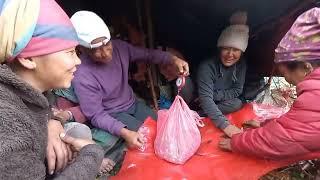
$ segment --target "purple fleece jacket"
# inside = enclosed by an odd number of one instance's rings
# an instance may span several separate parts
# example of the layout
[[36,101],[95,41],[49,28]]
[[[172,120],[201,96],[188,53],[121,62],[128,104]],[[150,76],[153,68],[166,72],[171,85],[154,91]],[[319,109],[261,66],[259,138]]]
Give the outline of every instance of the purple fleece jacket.
[[166,52],[155,50],[151,50],[143,48],[135,47],[123,41],[117,40],[112,40],[113,50],[113,59],[107,64],[98,64],[93,61],[86,55],[81,56],[82,63],[78,68],[73,83],[77,97],[78,97],[81,108],[86,117],[90,120],[92,125],[105,130],[111,133],[119,136],[122,128],[127,126],[111,116],[110,113],[123,112],[127,110],[134,104],[135,100],[134,94],[132,89],[128,83],[128,70],[130,62],[137,62],[141,61],[149,63],[162,64],[170,63],[171,59],[171,55]]

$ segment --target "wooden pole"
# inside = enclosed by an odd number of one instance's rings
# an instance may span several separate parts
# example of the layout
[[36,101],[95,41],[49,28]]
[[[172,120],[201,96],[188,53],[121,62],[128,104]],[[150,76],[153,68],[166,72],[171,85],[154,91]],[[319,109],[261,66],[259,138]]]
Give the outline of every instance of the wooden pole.
[[[153,49],[154,47],[154,40],[153,29],[153,25],[151,11],[151,0],[145,0],[145,5],[147,21],[147,28],[148,40],[148,44],[149,48]],[[150,87],[155,110],[158,111],[158,109],[159,111],[157,98],[154,86],[154,83],[152,67],[150,64],[148,64],[147,68],[149,83],[150,81]]]
[[138,25],[140,32],[144,32],[143,27],[143,23],[142,12],[141,7],[141,3],[140,1],[142,0],[136,0],[135,3],[136,1],[136,6],[138,21]]

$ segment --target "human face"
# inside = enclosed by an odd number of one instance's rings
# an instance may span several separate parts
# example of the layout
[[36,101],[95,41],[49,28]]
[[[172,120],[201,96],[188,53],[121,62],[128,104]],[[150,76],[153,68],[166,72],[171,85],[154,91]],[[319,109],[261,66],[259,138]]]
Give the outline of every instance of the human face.
[[242,54],[242,51],[238,49],[230,47],[222,47],[220,53],[220,57],[221,61],[224,66],[228,67],[232,66],[239,61]]
[[299,67],[293,70],[289,69],[285,64],[279,64],[278,66],[278,70],[280,74],[282,74],[285,79],[287,82],[296,86],[299,82],[303,81],[303,80],[307,74],[306,70],[303,68]]
[[35,62],[36,66],[34,69],[34,75],[39,82],[41,82],[41,86],[44,87],[44,90],[64,88],[68,88],[71,86],[71,82],[74,77],[74,73],[77,65],[82,64],[76,53],[75,48],[72,48],[65,50],[47,55],[40,56],[31,58]]
[[94,40],[90,43],[94,46],[97,44],[101,44],[101,45],[95,48],[89,49],[88,51],[89,56],[96,62],[103,63],[108,63],[112,60],[112,56],[113,50],[112,43],[111,41],[105,42],[106,38],[98,38]]

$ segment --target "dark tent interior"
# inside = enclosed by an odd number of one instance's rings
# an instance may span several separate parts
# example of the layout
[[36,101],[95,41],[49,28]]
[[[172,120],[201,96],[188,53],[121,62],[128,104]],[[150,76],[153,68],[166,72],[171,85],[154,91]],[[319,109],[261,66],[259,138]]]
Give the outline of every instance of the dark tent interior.
[[[147,47],[173,48],[179,51],[189,63],[191,71],[191,77],[195,79],[197,67],[199,63],[207,58],[216,54],[217,48],[216,49],[217,40],[222,30],[229,25],[229,19],[232,14],[237,11],[247,11],[248,15],[248,24],[250,28],[250,34],[249,45],[244,55],[245,55],[248,64],[245,87],[253,87],[250,89],[260,89],[263,85],[263,77],[272,75],[277,73],[273,65],[274,54],[274,50],[281,39],[299,15],[310,8],[318,6],[319,0],[270,0],[266,1],[260,0],[205,0],[201,1],[193,0],[118,0],[114,1],[84,0],[57,0],[71,17],[76,11],[83,10],[93,11],[103,18],[112,31],[113,38],[118,38],[119,33],[122,40],[128,38],[128,25],[134,28],[143,35],[142,40]],[[151,84],[160,84],[153,68],[153,74],[148,77],[152,76],[155,82],[150,84],[137,85],[130,85],[137,91],[145,92],[144,87],[155,87]],[[153,104],[156,104],[155,91],[151,89],[153,100]],[[142,98],[147,99],[151,102],[151,94]],[[132,37],[139,41],[139,37]],[[131,71],[137,71],[135,67]],[[142,45],[138,43],[135,44],[130,42],[135,45]]]
[[279,41],[290,27],[296,17],[304,11],[318,5],[316,0],[270,0],[266,1],[262,0],[205,0],[201,1],[193,0],[126,0],[106,1],[92,0],[88,1],[84,0],[57,0],[70,15],[79,10],[90,10],[95,12],[104,18],[105,22],[109,25],[116,23],[120,19],[126,16],[126,20],[147,34],[148,15],[151,16],[152,21],[150,21],[153,27],[153,32],[155,46],[162,45],[176,48],[184,54],[192,65],[197,65],[198,62],[215,53],[216,49],[216,42],[220,33],[228,24],[228,19],[232,13],[238,10],[244,10],[248,12],[248,23],[250,27],[250,38],[249,47],[246,53],[249,66],[253,66],[255,71],[262,75],[268,75],[271,71],[273,56],[273,51]]

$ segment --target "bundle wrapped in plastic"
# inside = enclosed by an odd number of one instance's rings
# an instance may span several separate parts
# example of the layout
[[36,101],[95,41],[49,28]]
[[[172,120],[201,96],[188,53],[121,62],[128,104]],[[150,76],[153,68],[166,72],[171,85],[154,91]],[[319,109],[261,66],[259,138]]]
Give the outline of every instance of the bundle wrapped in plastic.
[[199,131],[198,126],[203,127],[204,125],[199,116],[195,111],[190,110],[188,106],[182,98],[178,94],[169,110],[160,110],[158,113],[157,129],[157,133],[156,138],[154,143],[155,153],[157,156],[170,162],[178,164],[183,164],[190,158],[195,154],[199,147],[201,142],[201,136]]
[[279,118],[281,115],[285,114],[288,110],[287,108],[283,108],[271,105],[265,104],[261,104],[253,103],[253,110],[257,117],[255,120],[262,121],[269,119]]
[[291,106],[292,105],[296,95],[295,88],[285,81],[284,78],[280,77],[273,77],[270,85],[264,91],[259,94],[253,102],[253,109],[255,113],[257,116],[257,120],[263,121],[267,119],[272,119],[277,118],[284,114],[284,113],[288,112]]

